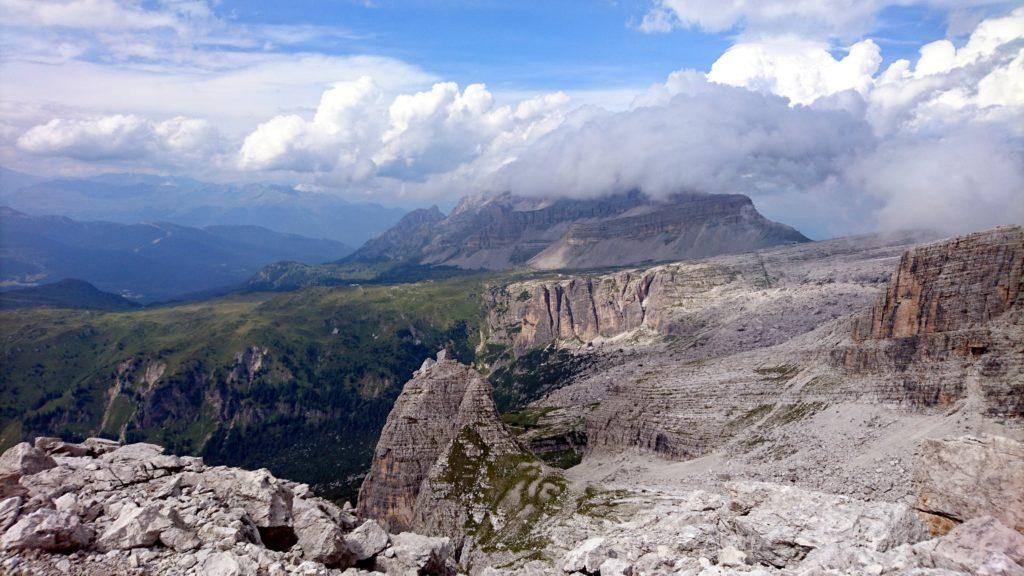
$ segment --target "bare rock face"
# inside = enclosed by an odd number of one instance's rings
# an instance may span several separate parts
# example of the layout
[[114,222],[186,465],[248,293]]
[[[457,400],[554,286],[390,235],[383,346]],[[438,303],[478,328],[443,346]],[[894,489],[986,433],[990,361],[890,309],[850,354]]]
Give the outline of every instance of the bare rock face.
[[935,534],[944,534],[958,524],[976,517],[992,516],[1005,525],[1024,533],[1024,444],[1005,437],[988,435],[980,437],[963,437],[946,440],[927,439],[921,442],[914,471],[914,481],[918,496],[916,506]]
[[882,298],[854,327],[854,338],[858,340],[909,337],[952,332],[981,327],[1010,310],[1021,298],[1024,273],[1024,230],[1018,227],[1002,227],[996,229],[914,248],[905,253]]
[[70,552],[86,546],[92,540],[94,532],[91,527],[83,524],[75,514],[48,509],[42,509],[23,516],[3,534],[2,544],[5,549],[37,549],[49,552]]
[[24,488],[18,483],[21,477],[38,473],[57,466],[53,458],[37,448],[26,442],[21,442],[13,447],[0,456],[0,497],[18,496],[24,493]]
[[925,538],[927,531],[910,508],[903,504],[866,502],[766,483],[739,482],[729,485],[731,501],[725,520],[736,548],[746,551],[757,561],[780,568],[801,562],[811,550],[835,543],[845,543],[883,552],[904,543],[914,543]]
[[455,424],[460,418],[460,409],[470,383],[480,377],[474,370],[451,359],[442,350],[436,362],[428,359],[405,385],[390,414],[381,434],[370,469],[361,487],[358,502],[359,515],[379,520],[392,532],[407,530],[412,526],[415,503],[422,483],[440,454],[457,432]]
[[385,426],[369,473],[361,489],[358,508],[361,514],[379,520],[392,531],[412,529],[431,535],[447,536],[460,540],[467,532],[467,524],[478,523],[497,502],[491,498],[489,487],[513,477],[521,464],[535,472],[540,469],[534,457],[518,443],[500,420],[491,397],[491,386],[475,371],[450,359],[442,351],[436,362],[429,359],[405,386]]
[[893,383],[889,398],[915,407],[949,406],[977,392],[985,411],[993,417],[1024,417],[1024,272],[1024,231],[1019,227],[1002,227],[914,248],[904,254],[883,295],[876,304],[853,322],[852,345],[835,350],[836,364],[853,373],[886,375]]

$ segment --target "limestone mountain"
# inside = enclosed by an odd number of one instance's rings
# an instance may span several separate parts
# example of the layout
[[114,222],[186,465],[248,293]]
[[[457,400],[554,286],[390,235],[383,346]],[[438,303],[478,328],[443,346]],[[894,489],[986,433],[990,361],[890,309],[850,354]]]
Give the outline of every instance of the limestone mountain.
[[414,261],[424,265],[496,270],[525,266],[541,269],[602,267],[706,257],[726,253],[742,252],[783,244],[806,242],[807,238],[792,228],[768,220],[758,213],[750,199],[744,195],[678,194],[660,200],[636,192],[590,199],[521,197],[508,194],[465,197],[449,216],[441,220],[435,211],[418,215],[415,221],[399,224],[404,230],[416,224],[416,234],[405,234],[398,228],[370,242],[347,258],[347,262],[375,261],[384,258]]

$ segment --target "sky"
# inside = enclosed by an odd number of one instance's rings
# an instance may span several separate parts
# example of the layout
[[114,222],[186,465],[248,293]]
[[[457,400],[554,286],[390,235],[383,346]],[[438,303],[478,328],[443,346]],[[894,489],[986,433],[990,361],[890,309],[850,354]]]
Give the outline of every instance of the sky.
[[1024,221],[1024,6],[1000,0],[721,0],[563,0],[500,2],[496,0],[336,0],[276,2],[260,0],[0,0],[0,166],[40,175],[85,176],[107,172],[148,172],[223,182],[273,181],[307,191],[404,206],[450,205],[463,195],[498,192],[548,196],[594,196],[639,189],[655,197],[681,191],[748,193],[762,212],[818,238],[896,228],[932,228],[955,233]]

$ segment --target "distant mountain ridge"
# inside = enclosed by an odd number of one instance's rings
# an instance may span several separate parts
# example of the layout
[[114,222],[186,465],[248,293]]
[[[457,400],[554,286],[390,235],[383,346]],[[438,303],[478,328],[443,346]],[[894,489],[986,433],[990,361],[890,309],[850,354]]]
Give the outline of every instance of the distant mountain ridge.
[[352,250],[340,242],[279,233],[257,226],[213,226],[202,229],[158,222],[133,224],[106,222],[83,222],[60,216],[32,216],[7,207],[0,207],[0,283],[9,287],[29,286],[67,278],[82,279],[105,291],[129,296],[140,301],[164,300],[191,293],[237,285],[268,264],[283,260],[317,263],[335,260]]
[[661,200],[636,192],[587,199],[518,197],[508,193],[492,196],[469,196],[449,216],[442,218],[437,209],[413,211],[389,231],[372,240],[342,261],[348,263],[368,263],[384,259],[414,261],[424,265],[496,270],[525,266],[537,269],[593,268],[708,257],[721,254],[743,252],[778,245],[810,241],[791,227],[768,220],[758,213],[749,197],[737,194],[675,194]]
[[101,291],[88,282],[75,279],[66,279],[50,284],[0,292],[0,310],[46,307],[57,308],[98,310],[107,311],[123,311],[137,309],[141,305],[118,295]]
[[371,202],[351,202],[332,194],[300,191],[290,187],[271,184],[228,185],[202,182],[188,178],[135,174],[111,174],[79,179],[36,177],[0,167],[0,204],[33,215],[60,215],[79,220],[100,220],[128,224],[146,221],[169,222],[183,226],[204,227],[214,225],[252,225],[315,238],[329,238],[355,247],[381,233],[400,219],[406,210],[389,208]]

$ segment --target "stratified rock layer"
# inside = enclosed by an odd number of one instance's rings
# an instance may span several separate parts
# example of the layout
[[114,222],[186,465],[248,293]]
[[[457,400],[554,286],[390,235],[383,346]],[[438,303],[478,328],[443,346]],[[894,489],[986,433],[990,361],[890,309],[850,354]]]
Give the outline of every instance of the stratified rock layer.
[[792,228],[768,220],[758,213],[749,197],[735,194],[679,194],[657,200],[636,192],[589,199],[520,197],[509,194],[466,197],[447,218],[440,219],[436,211],[419,211],[345,260],[359,262],[376,261],[382,258],[473,269],[505,269],[525,265],[540,269],[583,268],[634,264],[646,261],[668,261],[747,251],[771,246],[804,242],[808,239]]
[[[428,359],[405,385],[390,414],[380,437],[370,469],[360,489],[358,508],[360,514],[379,520],[394,532],[413,528],[417,498],[422,484],[439,458],[464,425],[498,419],[489,398],[490,388],[478,373],[471,368],[451,359],[442,350],[436,361]],[[496,447],[512,439],[499,437],[492,427],[480,427]]]
[[485,551],[527,532],[565,490],[565,481],[526,450],[503,424],[493,403],[491,386],[477,372],[446,358],[442,351],[436,362],[428,360],[406,385],[391,414],[376,450],[374,464],[361,489],[359,507],[361,513],[379,520],[393,529],[409,529],[433,536],[449,537],[460,551],[465,565],[487,562]]
[[886,289],[875,305],[855,320],[851,329],[852,345],[838,347],[833,355],[837,363],[852,373],[881,376],[892,384],[884,393],[887,400],[916,407],[947,406],[974,395],[983,410],[991,416],[1019,418],[1024,416],[1024,231],[1019,227],[1004,227],[913,248],[904,254]]

